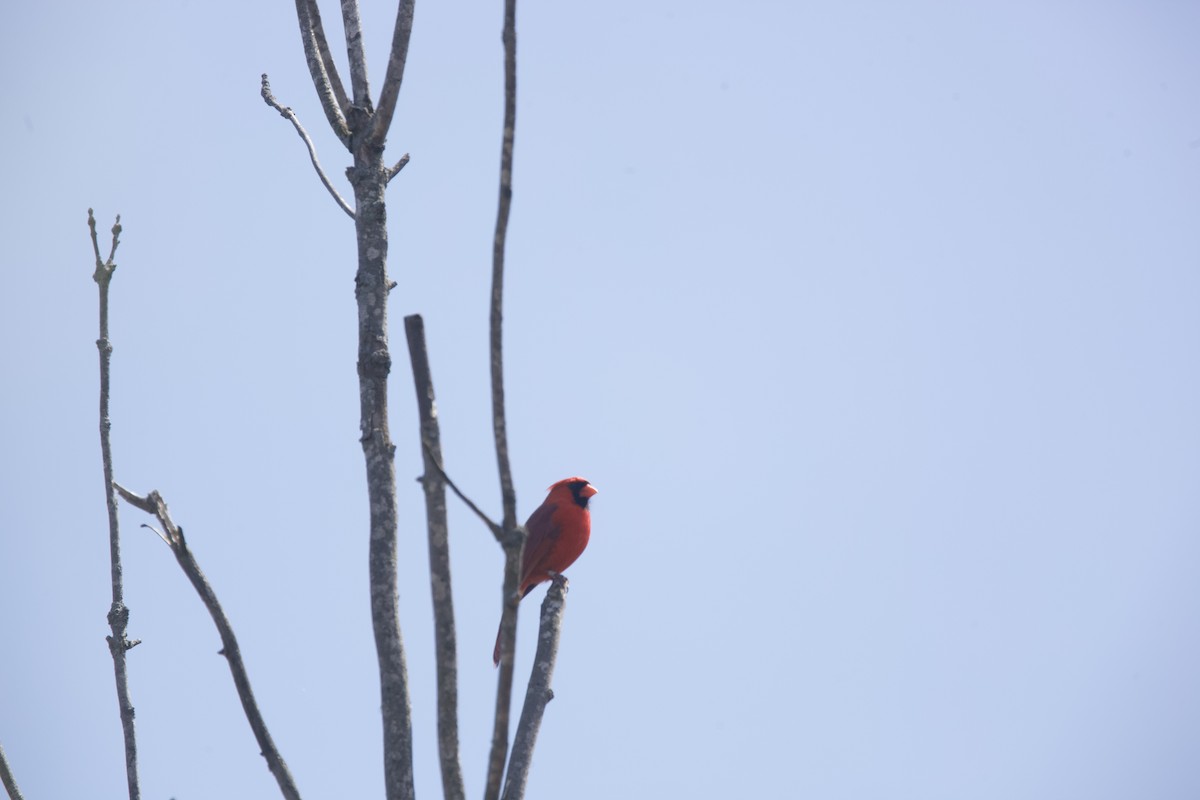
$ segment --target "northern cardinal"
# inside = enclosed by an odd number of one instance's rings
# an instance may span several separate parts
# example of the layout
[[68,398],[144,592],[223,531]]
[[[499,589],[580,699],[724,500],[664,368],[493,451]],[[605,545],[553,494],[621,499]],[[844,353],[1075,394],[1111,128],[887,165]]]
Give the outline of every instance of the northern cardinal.
[[[579,477],[569,477],[550,485],[548,497],[531,515],[525,525],[528,534],[523,553],[519,597],[524,598],[540,583],[551,580],[553,574],[562,573],[579,557],[588,544],[590,533],[589,499],[599,492],[587,480]],[[494,665],[498,665],[500,658],[500,632],[498,631],[493,655]]]

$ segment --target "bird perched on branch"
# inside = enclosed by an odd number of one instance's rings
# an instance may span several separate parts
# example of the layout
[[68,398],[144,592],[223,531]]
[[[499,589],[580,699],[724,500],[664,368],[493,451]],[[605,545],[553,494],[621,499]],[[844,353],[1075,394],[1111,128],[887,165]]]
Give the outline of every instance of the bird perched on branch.
[[[566,570],[582,553],[588,544],[590,533],[589,499],[599,492],[587,480],[579,477],[569,477],[553,484],[546,499],[531,515],[525,525],[528,534],[524,548],[520,574],[519,597],[524,598],[539,584]],[[493,656],[494,664],[498,665],[500,658],[500,632],[498,631]]]

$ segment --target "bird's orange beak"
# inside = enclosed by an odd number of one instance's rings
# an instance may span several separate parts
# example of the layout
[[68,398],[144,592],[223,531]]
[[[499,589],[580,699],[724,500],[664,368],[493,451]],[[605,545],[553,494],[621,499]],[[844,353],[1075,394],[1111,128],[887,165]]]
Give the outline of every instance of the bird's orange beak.
[[598,494],[598,490],[593,486],[589,483],[583,487],[580,491],[580,495],[584,498],[589,498],[597,494]]

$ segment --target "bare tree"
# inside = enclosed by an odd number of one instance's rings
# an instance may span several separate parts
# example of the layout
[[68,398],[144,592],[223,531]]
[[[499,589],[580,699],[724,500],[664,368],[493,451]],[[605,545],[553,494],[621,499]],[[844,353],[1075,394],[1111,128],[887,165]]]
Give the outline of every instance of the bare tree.
[[[389,800],[413,799],[412,727],[405,651],[398,618],[396,476],[387,409],[387,385],[392,363],[388,339],[387,300],[395,284],[387,273],[386,187],[410,159],[407,153],[389,167],[384,160],[385,144],[403,77],[413,19],[413,0],[400,0],[384,82],[375,102],[370,91],[357,1],[341,1],[350,79],[350,93],[339,75],[315,0],[296,0],[297,17],[310,74],[328,124],[352,158],[346,174],[352,189],[352,203],[344,198],[322,167],[313,142],[294,111],[276,100],[265,73],[261,80],[261,97],[294,126],[324,187],[354,223],[357,244],[358,362],[361,440],[368,484],[370,597],[381,687],[385,790]],[[519,572],[526,531],[517,522],[516,499],[508,453],[503,374],[502,324],[506,235],[511,204],[516,100],[515,0],[505,0],[503,29],[505,88],[498,209],[493,245],[490,311],[491,387],[494,441],[503,513],[497,524],[459,490],[444,470],[431,371],[420,316],[405,319],[420,426],[435,629],[439,752],[444,796],[449,800],[465,799],[457,717],[457,653],[451,585],[445,491],[448,485],[483,521],[506,554],[502,591],[501,654],[494,723],[484,796],[489,800],[522,798],[536,735],[547,702],[565,601],[566,579],[555,577],[542,608],[538,654],[504,781],[508,756]],[[128,613],[123,600],[116,496],[157,519],[158,531],[213,617],[245,713],[264,756],[286,799],[299,800],[299,793],[256,704],[230,621],[158,491],[139,496],[114,481],[109,416],[108,294],[121,227],[118,216],[107,261],[101,258],[94,216],[88,212],[96,263],[95,278],[100,288],[101,444],[109,517],[113,594],[109,636],[124,732],[130,798],[139,798],[133,716],[125,673],[125,653],[139,642],[126,639]],[[11,797],[18,794],[1,750],[0,771]]]
[[[411,735],[403,655],[395,612],[395,479],[386,422],[386,380],[391,358],[387,356],[386,294],[377,294],[379,287],[391,287],[386,274],[385,185],[407,162],[407,153],[389,172],[383,169],[382,148],[403,73],[412,21],[412,0],[401,0],[383,89],[377,111],[371,112],[358,10],[354,0],[342,0],[353,97],[347,97],[330,52],[315,0],[296,0],[297,14],[310,74],[330,126],[355,159],[347,173],[354,188],[355,208],[350,212],[320,167],[313,145],[293,113],[276,102],[263,75],[263,99],[291,121],[304,140],[315,168],[336,201],[354,217],[359,244],[358,288],[360,341],[359,367],[363,433],[372,515],[371,591],[384,700],[385,772],[389,798],[411,796],[411,769],[393,765],[404,758],[411,762]],[[468,501],[500,542],[506,556],[502,588],[501,655],[492,740],[484,796],[486,800],[499,799],[508,752],[519,573],[526,532],[518,525],[515,492],[508,451],[503,372],[503,297],[506,237],[511,206],[516,107],[516,0],[505,0],[503,33],[505,114],[502,133],[498,207],[493,243],[490,313],[490,365],[494,440],[503,512],[499,526]],[[465,499],[443,472],[433,388],[421,319],[414,316],[406,320],[422,443],[438,675],[438,731],[444,796],[449,800],[465,796],[458,755],[456,653],[443,480]],[[532,677],[518,736],[523,763],[519,780],[510,783],[505,795],[522,797],[529,758],[547,699],[566,585],[557,581],[547,598],[542,622],[553,629],[550,668]],[[388,514],[376,515],[378,500]],[[403,733],[392,729],[403,720]],[[395,704],[389,722],[389,700]]]

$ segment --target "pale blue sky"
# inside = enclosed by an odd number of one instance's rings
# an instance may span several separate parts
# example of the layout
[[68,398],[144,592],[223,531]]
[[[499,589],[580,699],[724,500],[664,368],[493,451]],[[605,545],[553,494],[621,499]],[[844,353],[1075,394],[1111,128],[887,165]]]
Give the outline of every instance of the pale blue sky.
[[[520,99],[506,327],[512,448],[522,517],[556,478],[582,473],[598,487],[591,547],[574,568],[559,663],[529,787],[530,798],[721,797],[1089,800],[1200,797],[1200,314],[1200,6],[1190,3],[522,3],[519,12]],[[261,72],[307,125],[336,181],[349,159],[327,131],[307,75],[291,3],[21,3],[0,14],[0,68],[9,78],[0,116],[1,232],[8,266],[0,303],[0,602],[7,610],[0,684],[0,739],[29,798],[122,796],[121,742],[107,646],[108,566],[97,429],[96,301],[85,209],[126,224],[112,295],[116,476],[134,490],[161,489],[234,621],[265,717],[306,798],[382,795],[377,680],[366,593],[366,506],[356,404],[353,226],[319,186],[296,134],[257,96]],[[411,55],[388,152],[413,160],[391,187],[393,412],[401,506],[402,615],[413,683],[418,795],[439,796],[419,451],[401,316],[425,314],[450,472],[486,509],[498,508],[488,406],[486,314],[501,105],[501,3],[418,4]],[[145,798],[272,797],[276,791],[242,715],[211,623],[164,545],[123,507],[130,636],[145,640],[130,656]],[[490,659],[502,559],[489,534],[455,504],[451,540],[461,662],[463,765],[471,797],[482,792],[495,678]],[[395,5],[365,2],[369,54],[378,91]],[[523,613],[518,672],[523,683],[533,646],[532,601]],[[341,40],[335,5],[324,6],[331,37]]]

